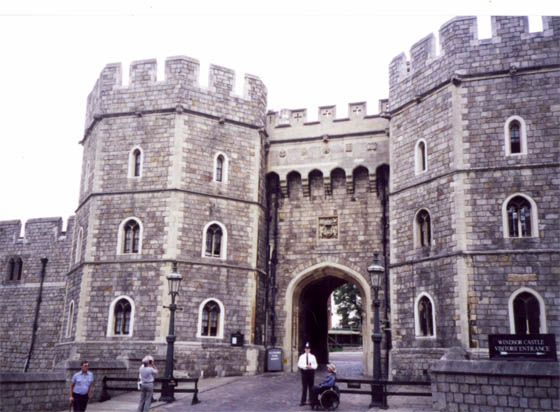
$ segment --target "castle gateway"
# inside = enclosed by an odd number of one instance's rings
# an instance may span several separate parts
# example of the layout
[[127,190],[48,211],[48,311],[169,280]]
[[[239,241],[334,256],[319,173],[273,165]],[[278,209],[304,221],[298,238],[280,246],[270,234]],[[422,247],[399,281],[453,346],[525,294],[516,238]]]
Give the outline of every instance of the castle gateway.
[[[381,291],[384,326],[383,363],[392,378],[425,378],[431,363],[452,346],[461,346],[479,357],[488,357],[488,334],[560,333],[560,191],[558,182],[560,157],[560,17],[544,17],[543,32],[529,33],[525,17],[493,17],[493,38],[477,39],[476,18],[461,16],[440,27],[441,52],[437,56],[433,34],[412,46],[409,63],[402,53],[390,63],[390,96],[379,103],[379,114],[370,115],[365,103],[350,103],[347,113],[336,113],[334,105],[319,108],[318,121],[307,122],[305,110],[267,111],[265,86],[256,76],[245,76],[245,96],[232,95],[234,72],[211,65],[208,89],[198,86],[199,62],[183,56],[166,59],[165,79],[156,79],[156,60],[137,61],[130,66],[130,85],[122,86],[121,64],[106,65],[88,98],[80,195],[76,212],[63,233],[61,218],[28,220],[23,238],[19,238],[20,221],[0,221],[1,285],[1,345],[5,371],[50,371],[67,360],[115,359],[130,363],[132,370],[146,353],[165,355],[170,303],[166,278],[176,261],[182,277],[175,326],[175,369],[194,376],[249,374],[263,371],[265,348],[282,347],[284,370],[296,370],[296,360],[304,342],[310,341],[321,363],[327,362],[328,296],[342,283],[356,285],[365,308],[363,330],[363,372],[371,374],[372,291],[367,270],[375,250],[385,258],[386,276]],[[238,331],[244,335],[244,346],[231,346],[229,337]]]

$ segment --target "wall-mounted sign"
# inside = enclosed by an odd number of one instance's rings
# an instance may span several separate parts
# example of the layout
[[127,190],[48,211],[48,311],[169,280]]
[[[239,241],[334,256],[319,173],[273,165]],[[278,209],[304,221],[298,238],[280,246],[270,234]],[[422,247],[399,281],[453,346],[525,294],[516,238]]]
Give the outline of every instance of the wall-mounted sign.
[[556,361],[557,359],[555,334],[536,334],[534,335],[488,335],[489,355],[491,359],[520,360],[537,360]]

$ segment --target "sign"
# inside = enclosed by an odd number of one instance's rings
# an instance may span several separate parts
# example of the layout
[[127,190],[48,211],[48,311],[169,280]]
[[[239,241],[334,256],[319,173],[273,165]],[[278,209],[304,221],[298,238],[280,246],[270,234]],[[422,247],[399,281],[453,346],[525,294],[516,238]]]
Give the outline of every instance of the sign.
[[534,360],[557,361],[555,334],[535,334],[533,335],[488,335],[489,355],[491,359],[516,360]]
[[278,348],[271,348],[266,351],[267,361],[267,372],[279,371],[283,371],[282,360],[282,349]]

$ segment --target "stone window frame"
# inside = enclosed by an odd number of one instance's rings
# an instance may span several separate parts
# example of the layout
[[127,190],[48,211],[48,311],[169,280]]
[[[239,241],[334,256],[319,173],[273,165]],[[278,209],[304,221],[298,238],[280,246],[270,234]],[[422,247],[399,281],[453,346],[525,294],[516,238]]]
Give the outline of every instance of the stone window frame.
[[[415,338],[420,339],[435,339],[437,336],[436,313],[436,307],[434,301],[432,297],[429,293],[424,291],[417,295],[414,301],[414,316],[415,334]],[[422,297],[427,297],[432,307],[432,317],[433,335],[426,336],[421,334],[420,322],[420,318],[418,309],[418,305]]]
[[[228,184],[228,180],[229,160],[228,156],[224,153],[220,151],[214,154],[213,163],[213,181],[220,184]],[[222,163],[221,180],[218,180],[217,172],[218,166],[218,159],[222,156]]]
[[[135,305],[133,299],[127,295],[120,295],[114,298],[109,307],[109,311],[107,327],[106,336],[109,337],[126,338],[133,337],[134,328],[135,310]],[[128,301],[131,307],[130,323],[129,328],[129,334],[115,334],[114,331],[115,318],[114,317],[114,312],[116,303],[123,299]]]
[[[223,303],[218,299],[214,297],[210,297],[201,302],[198,309],[198,319],[196,337],[203,339],[224,339],[224,331],[225,309]],[[202,322],[203,310],[206,304],[211,301],[215,301],[218,305],[220,310],[218,322],[218,330],[216,336],[210,336],[202,335]]]
[[540,323],[539,328],[539,332],[542,334],[548,333],[548,330],[546,322],[546,306],[544,300],[540,294],[535,290],[531,288],[527,287],[520,287],[511,294],[508,300],[508,314],[509,322],[510,334],[515,334],[515,319],[514,314],[513,303],[516,297],[521,293],[526,292],[532,294],[537,300],[539,304],[540,315],[539,318]]
[[74,263],[79,263],[81,259],[82,253],[83,233],[83,227],[80,227],[78,233],[76,244],[75,256]]
[[[432,214],[428,208],[422,207],[415,212],[413,220],[413,241],[414,249],[429,248],[433,246],[434,242],[434,238],[433,223]],[[428,214],[430,221],[429,229],[430,233],[429,245],[422,246],[420,242],[420,226],[417,220],[418,214],[424,211]]]
[[[227,256],[227,246],[228,234],[225,225],[218,221],[211,221],[206,224],[203,229],[202,234],[202,240],[201,257],[209,259],[217,259],[226,260]],[[206,245],[207,235],[209,227],[214,224],[218,225],[222,231],[222,236],[220,248],[220,256],[210,256],[206,255]]]
[[[504,133],[505,155],[508,156],[520,156],[527,155],[527,137],[526,122],[522,117],[517,115],[513,115],[506,119],[504,126]],[[510,124],[513,122],[518,122],[520,126],[520,153],[511,153]]]
[[[503,237],[512,239],[533,238],[539,238],[539,230],[538,211],[536,202],[529,196],[525,194],[517,192],[507,197],[502,204],[502,219]],[[531,236],[523,237],[510,237],[509,232],[509,224],[508,213],[507,208],[510,201],[517,196],[521,197],[527,200],[531,206]]]
[[71,337],[73,327],[74,311],[75,305],[74,300],[71,300],[68,306],[68,312],[66,330],[65,334],[65,338],[67,338]]
[[[142,146],[136,145],[129,151],[128,166],[128,172],[127,177],[130,179],[134,179],[138,180],[142,178],[143,173],[144,153]],[[140,164],[138,168],[138,175],[135,174],[136,170],[136,152],[139,151],[140,159]]]
[[[144,229],[142,221],[138,218],[134,216],[130,216],[122,220],[118,228],[117,243],[117,250],[116,255],[142,255],[143,238],[144,234]],[[136,253],[131,252],[127,253],[124,252],[124,227],[126,223],[131,220],[135,220],[138,224],[140,229],[139,233],[138,252]]]
[[[414,151],[415,169],[415,175],[419,175],[428,171],[428,160],[427,143],[425,139],[421,138],[416,142]],[[422,170],[421,164],[422,156],[423,158],[425,167]],[[423,151],[420,147],[421,144],[423,144]]]
[[13,255],[8,257],[7,262],[7,280],[13,282],[18,282],[22,280],[23,266],[23,261],[20,255]]

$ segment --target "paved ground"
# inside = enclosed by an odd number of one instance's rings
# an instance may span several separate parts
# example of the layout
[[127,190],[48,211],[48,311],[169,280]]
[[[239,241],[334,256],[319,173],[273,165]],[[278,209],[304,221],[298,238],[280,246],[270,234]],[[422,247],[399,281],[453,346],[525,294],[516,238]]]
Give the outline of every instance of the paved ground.
[[[199,381],[199,404],[191,406],[192,394],[176,394],[177,401],[170,404],[155,402],[152,406],[151,412],[171,412],[194,411],[200,412],[215,411],[265,411],[269,412],[278,411],[310,411],[310,406],[299,406],[301,391],[300,376],[295,373],[267,373],[262,375],[252,376],[203,379]],[[88,404],[88,412],[131,412],[136,410],[139,394],[135,392],[116,397],[107,402]],[[361,377],[362,370],[361,353],[331,354],[331,361],[337,365],[338,377]],[[391,411],[402,412],[426,412],[433,411],[430,397],[389,397],[389,406]],[[338,411],[369,411],[370,397],[365,395],[341,394],[341,402]],[[321,380],[327,371],[317,371],[315,379],[316,383]]]

